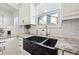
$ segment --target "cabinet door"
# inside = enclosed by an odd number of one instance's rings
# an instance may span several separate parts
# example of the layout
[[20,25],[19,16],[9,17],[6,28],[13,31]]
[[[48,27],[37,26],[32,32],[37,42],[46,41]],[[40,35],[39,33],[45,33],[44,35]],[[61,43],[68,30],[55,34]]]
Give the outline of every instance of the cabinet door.
[[22,55],[23,49],[23,38],[18,38],[19,42],[19,54]]
[[79,3],[64,3],[62,4],[61,5],[61,9],[63,14],[65,14],[71,12],[78,11],[79,9]]
[[3,55],[17,55],[18,53],[18,39],[14,38],[8,38],[10,39],[6,39],[6,43],[5,50],[3,53],[5,54]]
[[25,25],[30,23],[30,4],[28,3],[26,4],[21,4],[19,8],[19,24],[21,25]]
[[62,4],[61,5],[61,12],[62,20],[67,20],[72,19],[79,18],[79,14],[78,16],[79,12],[79,3],[64,3]]

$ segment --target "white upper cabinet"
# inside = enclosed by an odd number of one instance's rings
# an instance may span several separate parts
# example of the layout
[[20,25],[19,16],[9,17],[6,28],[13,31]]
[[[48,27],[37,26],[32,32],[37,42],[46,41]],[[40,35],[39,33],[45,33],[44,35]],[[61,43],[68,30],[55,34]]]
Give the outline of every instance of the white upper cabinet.
[[22,3],[24,4],[21,3],[19,7],[19,25],[34,24],[35,24],[35,17],[34,19],[35,15],[35,5],[32,3]]
[[61,6],[61,12],[62,20],[66,20],[71,19],[79,18],[79,3],[62,3]]
[[30,24],[31,24],[35,25],[36,23],[35,14],[36,16],[35,5],[36,4],[32,3],[30,5]]
[[24,4],[26,3],[22,4],[19,6],[19,25],[23,25],[30,24],[30,4],[28,3]]
[[[19,25],[26,25],[26,24],[31,24],[32,23],[32,20],[36,21],[34,19],[36,18],[34,18],[34,14],[35,14],[34,12],[36,11],[34,9],[35,8],[33,4],[30,3],[23,3],[23,4],[20,4],[20,6],[19,6]],[[34,23],[34,22],[33,23]]]

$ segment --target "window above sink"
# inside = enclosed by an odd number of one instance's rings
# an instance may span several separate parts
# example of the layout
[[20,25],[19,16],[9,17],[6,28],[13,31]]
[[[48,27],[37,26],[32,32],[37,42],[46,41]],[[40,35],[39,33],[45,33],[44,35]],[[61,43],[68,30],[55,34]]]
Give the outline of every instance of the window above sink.
[[[42,4],[43,5],[43,7],[45,6],[46,7],[45,10],[47,10],[47,11],[43,12],[44,10],[43,11],[40,11],[38,10],[38,15],[36,16],[37,18],[36,18],[38,26],[44,26],[47,25],[47,27],[58,27],[58,26],[61,26],[61,17],[60,17],[60,10],[62,9],[60,8],[61,7],[59,3],[58,4],[57,3],[55,4],[55,3],[53,4],[53,3],[48,4],[47,2],[46,4]],[[43,9],[41,5],[38,9],[41,8],[40,10]],[[54,7],[51,7],[51,6],[54,6]],[[49,8],[50,6],[51,8]],[[55,6],[57,6],[55,7]],[[50,9],[50,10],[49,10]]]

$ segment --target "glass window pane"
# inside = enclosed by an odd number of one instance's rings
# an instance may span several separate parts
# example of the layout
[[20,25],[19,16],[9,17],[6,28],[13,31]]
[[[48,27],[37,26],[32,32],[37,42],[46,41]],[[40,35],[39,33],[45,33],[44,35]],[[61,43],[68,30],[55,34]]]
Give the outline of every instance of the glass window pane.
[[51,14],[51,12],[48,16],[47,23],[50,24],[57,24],[58,20],[58,12],[54,13]]
[[57,17],[51,17],[51,23],[53,24],[57,24]]
[[47,18],[47,16],[42,16],[40,17],[39,18],[39,22],[38,20],[39,24],[46,24]]

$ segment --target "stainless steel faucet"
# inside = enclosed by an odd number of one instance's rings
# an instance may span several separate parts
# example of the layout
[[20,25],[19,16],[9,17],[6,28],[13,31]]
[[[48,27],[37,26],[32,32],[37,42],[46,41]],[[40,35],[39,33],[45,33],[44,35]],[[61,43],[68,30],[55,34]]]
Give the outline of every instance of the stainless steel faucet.
[[48,36],[49,35],[47,25],[46,26],[46,36]]

